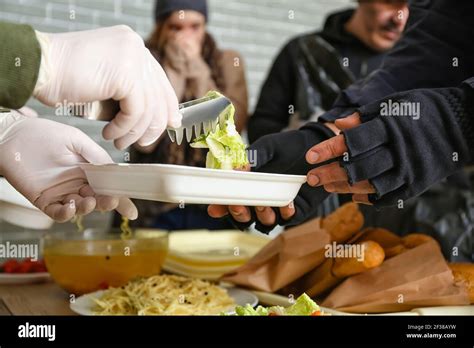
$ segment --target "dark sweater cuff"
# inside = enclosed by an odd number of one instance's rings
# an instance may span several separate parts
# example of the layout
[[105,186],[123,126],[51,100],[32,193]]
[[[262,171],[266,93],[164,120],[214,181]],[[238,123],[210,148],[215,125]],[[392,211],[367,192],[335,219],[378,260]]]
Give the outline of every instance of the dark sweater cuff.
[[314,132],[319,135],[323,135],[327,140],[328,139],[335,136],[334,132],[323,124],[324,123],[316,122],[309,122],[300,128],[300,130],[310,130]]
[[320,116],[319,115],[318,122],[329,122],[333,123],[336,119],[344,118],[350,115],[356,111],[356,107],[340,108],[338,108],[340,107],[329,110]]
[[462,85],[460,90],[464,93],[460,93],[457,98],[452,98],[454,103],[453,109],[455,110],[454,115],[456,120],[459,125],[467,145],[470,150],[471,154],[471,165],[474,161],[474,80],[473,78],[470,84],[468,79],[468,81]]

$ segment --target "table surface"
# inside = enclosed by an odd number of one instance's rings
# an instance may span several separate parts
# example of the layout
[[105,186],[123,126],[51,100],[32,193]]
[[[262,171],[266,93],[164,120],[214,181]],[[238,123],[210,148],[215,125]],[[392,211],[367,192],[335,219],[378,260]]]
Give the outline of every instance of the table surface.
[[68,293],[52,282],[27,285],[0,285],[0,315],[76,315],[69,307],[69,297]]
[[[0,285],[0,316],[23,315],[78,315],[69,308],[70,300],[68,293],[51,281],[45,283],[22,285]],[[421,308],[408,312],[392,313],[400,315],[474,315],[474,305],[469,306],[461,306],[441,307]],[[266,305],[286,305],[288,299],[280,295],[266,293],[264,292],[254,291],[258,298],[260,303]],[[324,310],[335,315],[346,315],[349,314],[329,309]]]

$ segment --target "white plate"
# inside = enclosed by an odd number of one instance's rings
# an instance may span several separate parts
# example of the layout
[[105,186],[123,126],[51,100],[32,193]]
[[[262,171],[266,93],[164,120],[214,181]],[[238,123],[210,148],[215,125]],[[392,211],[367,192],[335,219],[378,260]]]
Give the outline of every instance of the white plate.
[[28,284],[39,283],[44,282],[50,280],[50,274],[47,272],[40,272],[38,273],[14,274],[0,273],[0,285],[15,285]]
[[[94,315],[92,309],[95,304],[93,300],[101,297],[101,295],[107,290],[100,290],[95,292],[78,297],[75,302],[70,304],[71,310],[78,314],[86,316],[90,316]],[[229,296],[233,298],[236,305],[245,306],[243,305],[249,304],[255,307],[258,302],[258,298],[252,292],[234,287],[226,288],[228,292]],[[233,308],[226,313],[229,314],[234,314],[235,312]]]
[[[436,307],[436,312],[434,308],[420,308],[409,311],[401,312],[379,313],[375,313],[367,314],[344,312],[333,309],[320,306],[321,310],[325,313],[336,316],[368,316],[366,315],[375,316],[411,316],[426,315],[428,314],[422,310],[433,310],[432,315],[474,315],[474,306],[443,307]],[[277,294],[253,290],[251,291],[257,296],[260,303],[270,306],[275,306],[277,305],[285,307],[289,305],[288,297]],[[448,311],[444,311],[445,308],[450,310]],[[469,311],[469,307],[471,307],[471,311]]]
[[105,195],[124,196],[132,198],[184,204],[213,204],[281,207],[290,203],[296,196],[302,184],[306,182],[306,177],[302,176],[222,170],[162,164],[116,164],[102,165],[85,164],[81,165],[90,184],[96,193]]

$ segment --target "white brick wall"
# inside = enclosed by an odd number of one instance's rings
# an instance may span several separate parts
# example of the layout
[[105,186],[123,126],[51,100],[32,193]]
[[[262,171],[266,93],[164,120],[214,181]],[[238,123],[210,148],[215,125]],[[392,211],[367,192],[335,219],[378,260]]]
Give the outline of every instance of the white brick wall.
[[[290,37],[303,32],[320,28],[325,16],[330,12],[349,5],[349,0],[209,0],[210,14],[210,24],[209,29],[216,38],[221,47],[236,49],[243,55],[247,69],[247,75],[250,93],[250,104],[253,109],[261,85],[273,58],[281,47]],[[146,38],[152,29],[154,0],[0,0],[0,19],[14,22],[29,23],[39,30],[56,32],[80,30],[126,23]],[[76,17],[71,20],[71,13]],[[35,103],[35,108],[40,107]]]

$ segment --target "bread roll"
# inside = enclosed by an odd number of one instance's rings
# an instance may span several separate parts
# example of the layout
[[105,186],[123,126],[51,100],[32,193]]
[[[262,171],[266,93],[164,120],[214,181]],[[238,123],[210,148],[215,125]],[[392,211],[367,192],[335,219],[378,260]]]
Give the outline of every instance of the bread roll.
[[391,258],[400,254],[408,250],[403,244],[399,244],[392,247],[384,249],[386,258],[387,259]]
[[[384,253],[383,249],[378,243],[371,241],[366,241],[360,244],[364,251],[364,255],[355,255],[345,258],[346,257],[329,258],[321,265],[304,276],[301,280],[300,285],[308,295],[312,297],[321,295],[328,291],[350,276],[361,273],[368,270],[381,265],[384,259]],[[351,247],[356,245],[347,245]]]
[[341,282],[343,280],[340,278],[336,278],[331,271],[334,263],[334,259],[327,259],[323,264],[319,266],[315,269],[304,276],[301,284],[304,291],[308,296],[312,297],[320,295],[331,289]]
[[333,240],[339,243],[346,241],[363,227],[364,220],[363,216],[359,209],[357,203],[346,203],[328,216],[322,219],[320,226],[331,234]]
[[465,285],[468,291],[469,295],[470,303],[473,304],[474,302],[474,263],[448,263],[453,273],[455,283],[461,283]]
[[373,241],[365,241],[360,244],[364,249],[363,253],[363,257],[359,257],[355,256],[350,258],[336,258],[334,264],[332,268],[332,273],[337,277],[341,278],[346,277],[357,274],[376,267],[380,266],[384,260],[385,256],[383,248],[377,243]]
[[361,231],[361,235],[356,242],[361,242],[370,240],[375,242],[379,244],[382,248],[387,249],[395,246],[402,243],[401,237],[392,232],[388,230],[383,228],[373,227],[367,227]]

